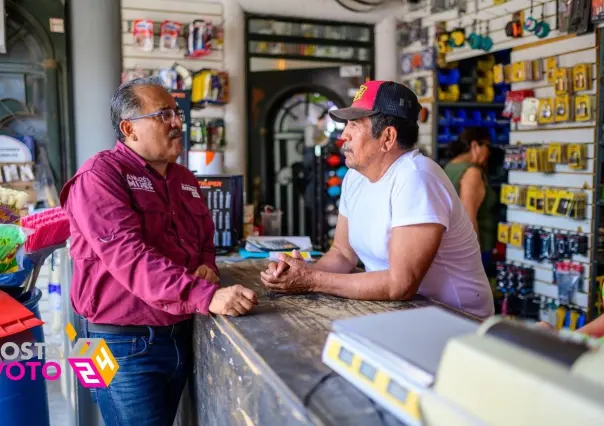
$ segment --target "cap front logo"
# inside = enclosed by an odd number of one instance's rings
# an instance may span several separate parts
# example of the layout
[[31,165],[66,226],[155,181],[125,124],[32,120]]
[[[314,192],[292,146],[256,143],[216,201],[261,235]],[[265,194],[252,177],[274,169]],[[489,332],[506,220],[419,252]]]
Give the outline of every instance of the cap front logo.
[[356,102],[363,98],[362,97],[367,89],[367,88],[365,85],[361,85],[359,89],[355,95],[353,102]]

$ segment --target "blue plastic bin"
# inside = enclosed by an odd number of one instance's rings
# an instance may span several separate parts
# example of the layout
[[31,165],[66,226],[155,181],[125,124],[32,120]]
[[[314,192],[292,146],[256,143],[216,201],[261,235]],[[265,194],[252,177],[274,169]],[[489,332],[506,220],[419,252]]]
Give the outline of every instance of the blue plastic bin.
[[[29,367],[26,368],[26,376],[21,380],[17,381],[9,380],[4,371],[0,378],[0,424],[8,426],[50,426],[48,399],[45,379],[41,376],[41,370],[37,370],[36,380],[30,380]],[[27,299],[21,303],[40,319],[40,314],[38,304],[42,296],[41,289],[35,288]],[[39,326],[30,330],[37,342],[44,342],[43,326]],[[35,358],[30,361],[41,361]]]

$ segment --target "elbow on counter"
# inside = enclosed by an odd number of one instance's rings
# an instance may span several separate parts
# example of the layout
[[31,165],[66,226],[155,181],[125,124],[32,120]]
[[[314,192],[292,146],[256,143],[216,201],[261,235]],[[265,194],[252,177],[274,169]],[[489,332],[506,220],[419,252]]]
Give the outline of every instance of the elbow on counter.
[[392,277],[389,284],[388,289],[388,294],[387,296],[389,301],[406,301],[411,300],[416,293],[417,288],[410,279],[397,279],[396,277]]

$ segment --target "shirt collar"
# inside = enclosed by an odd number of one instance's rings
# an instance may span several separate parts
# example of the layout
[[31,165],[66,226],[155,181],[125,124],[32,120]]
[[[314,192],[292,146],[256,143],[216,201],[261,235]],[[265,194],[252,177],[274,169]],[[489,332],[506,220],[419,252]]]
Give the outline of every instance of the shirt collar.
[[[117,140],[116,146],[116,150],[123,153],[128,157],[136,162],[147,170],[153,173],[157,174],[157,176],[163,177],[152,168],[146,161],[146,160],[136,153],[130,148],[121,141]],[[166,172],[166,179],[168,176],[172,168],[172,164],[168,164]]]
[[144,167],[148,166],[147,162],[140,156],[122,142],[118,140],[116,146],[116,150],[123,153],[133,160],[137,162],[139,164]]

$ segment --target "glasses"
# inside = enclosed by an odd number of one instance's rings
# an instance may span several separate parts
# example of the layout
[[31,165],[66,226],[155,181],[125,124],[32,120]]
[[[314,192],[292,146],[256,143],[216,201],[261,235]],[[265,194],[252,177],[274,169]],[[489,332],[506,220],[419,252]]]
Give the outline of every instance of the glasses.
[[183,110],[179,108],[175,110],[171,109],[164,109],[159,111],[130,118],[124,120],[133,121],[145,118],[157,117],[161,117],[162,121],[166,123],[172,123],[177,115],[181,122],[185,122],[185,114]]

